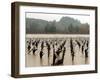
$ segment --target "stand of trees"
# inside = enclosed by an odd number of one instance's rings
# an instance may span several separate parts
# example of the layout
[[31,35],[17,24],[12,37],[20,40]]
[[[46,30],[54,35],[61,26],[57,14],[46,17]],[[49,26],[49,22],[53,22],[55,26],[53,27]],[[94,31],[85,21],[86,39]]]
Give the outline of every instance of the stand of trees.
[[52,22],[50,23],[52,24],[48,23],[47,24],[45,27],[44,32],[47,33],[56,33],[56,21],[54,21]]
[[32,19],[26,18],[26,33],[29,34],[38,34],[36,33],[41,34],[39,33],[46,34],[89,34],[89,24],[87,23],[82,24],[81,22],[72,18],[68,17],[62,17],[60,21],[58,21],[58,22],[54,20],[55,21],[48,21],[40,19]]

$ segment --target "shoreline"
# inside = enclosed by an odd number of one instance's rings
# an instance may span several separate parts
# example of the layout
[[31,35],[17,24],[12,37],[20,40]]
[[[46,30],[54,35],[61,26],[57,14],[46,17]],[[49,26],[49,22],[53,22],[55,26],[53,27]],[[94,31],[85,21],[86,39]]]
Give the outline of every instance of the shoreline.
[[26,36],[24,37],[29,38],[60,38],[73,37],[89,37],[91,35],[83,34],[26,34]]

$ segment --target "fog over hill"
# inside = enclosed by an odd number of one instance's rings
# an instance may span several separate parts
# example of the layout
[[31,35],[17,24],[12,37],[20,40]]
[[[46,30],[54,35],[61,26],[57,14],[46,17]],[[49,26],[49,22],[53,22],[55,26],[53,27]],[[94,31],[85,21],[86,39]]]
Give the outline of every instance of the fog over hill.
[[89,34],[89,24],[88,23],[84,23],[84,24],[80,22],[80,21],[70,17],[62,17],[59,21],[53,20],[55,21],[48,21],[40,19],[30,18],[26,18],[26,33],[29,34]]

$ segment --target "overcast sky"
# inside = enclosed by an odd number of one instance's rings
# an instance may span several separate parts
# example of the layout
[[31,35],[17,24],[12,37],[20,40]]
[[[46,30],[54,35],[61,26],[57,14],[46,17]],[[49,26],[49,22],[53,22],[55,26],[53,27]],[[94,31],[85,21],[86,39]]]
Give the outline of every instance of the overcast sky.
[[48,21],[53,21],[54,20],[58,21],[63,17],[70,17],[78,20],[82,23],[86,23],[90,24],[90,16],[88,15],[83,15],[79,14],[81,15],[75,14],[66,14],[68,13],[64,14],[52,14],[48,13],[50,14],[46,13],[47,14],[41,13],[26,13],[26,18],[30,18],[41,19]]

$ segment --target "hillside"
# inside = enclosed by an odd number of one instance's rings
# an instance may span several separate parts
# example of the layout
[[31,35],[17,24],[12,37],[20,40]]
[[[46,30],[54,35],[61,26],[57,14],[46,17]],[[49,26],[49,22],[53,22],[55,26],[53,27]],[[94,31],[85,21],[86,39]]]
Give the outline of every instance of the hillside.
[[57,22],[56,20],[52,21],[48,21],[40,19],[30,18],[26,18],[26,33],[30,34],[34,34],[38,33],[41,34],[39,33],[44,34],[46,34],[44,33],[49,34],[89,34],[89,24],[88,23],[82,24],[80,21],[73,18],[67,17],[63,17]]

